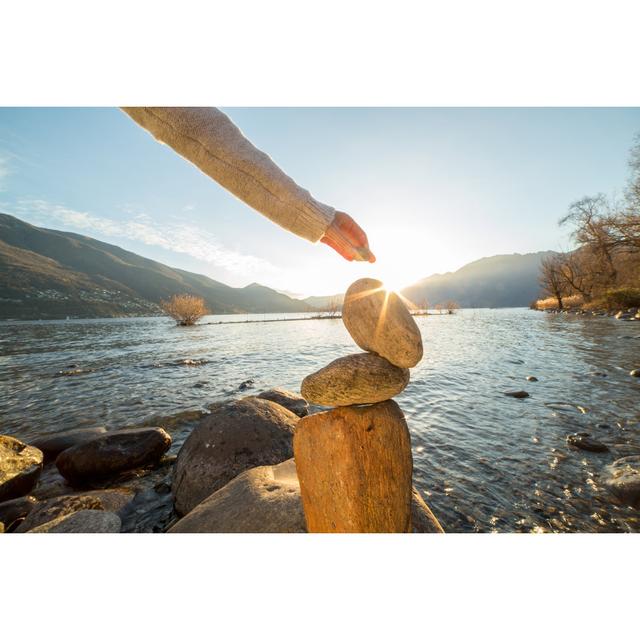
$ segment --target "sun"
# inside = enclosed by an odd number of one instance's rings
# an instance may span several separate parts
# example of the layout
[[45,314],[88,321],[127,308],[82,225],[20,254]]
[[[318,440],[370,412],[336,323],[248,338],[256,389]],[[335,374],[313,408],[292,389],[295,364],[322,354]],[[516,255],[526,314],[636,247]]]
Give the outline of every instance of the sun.
[[406,268],[402,261],[396,260],[391,261],[379,261],[373,265],[377,278],[382,281],[385,289],[389,291],[398,292],[413,283],[412,274],[408,273]]

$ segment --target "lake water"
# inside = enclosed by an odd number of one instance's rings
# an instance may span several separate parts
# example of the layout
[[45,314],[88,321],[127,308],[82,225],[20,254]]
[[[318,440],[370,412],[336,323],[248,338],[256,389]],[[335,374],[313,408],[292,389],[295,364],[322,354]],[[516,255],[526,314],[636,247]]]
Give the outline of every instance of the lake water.
[[[406,414],[412,437],[416,484],[447,531],[640,531],[640,512],[612,504],[600,481],[602,468],[620,456],[640,454],[640,379],[630,377],[629,370],[640,367],[640,322],[548,314],[521,309],[463,310],[454,315],[416,317],[425,343],[425,358],[412,372],[409,387],[396,399]],[[82,426],[103,425],[114,429],[141,422],[153,416],[169,415],[277,386],[298,390],[303,377],[338,357],[357,351],[340,319],[246,323],[264,316],[207,316],[203,325],[178,329],[167,318],[149,318],[0,323],[0,382],[2,389],[0,431],[27,441],[37,434]],[[591,453],[567,447],[566,435],[585,430],[610,447],[607,453]],[[504,390],[527,390],[531,397],[522,400],[504,396]],[[252,388],[240,392],[238,387],[246,380],[253,380]],[[537,376],[539,382],[526,382],[528,375]]]

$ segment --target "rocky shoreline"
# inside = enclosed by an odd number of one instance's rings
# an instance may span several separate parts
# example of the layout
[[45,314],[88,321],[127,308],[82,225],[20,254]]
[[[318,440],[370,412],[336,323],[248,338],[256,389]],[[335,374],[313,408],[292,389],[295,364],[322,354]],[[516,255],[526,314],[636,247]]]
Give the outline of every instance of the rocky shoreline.
[[[192,411],[165,418],[157,418],[128,429],[108,431],[103,428],[72,429],[39,437],[28,444],[7,436],[0,436],[0,528],[4,533],[225,532],[306,532],[292,448],[293,433],[299,418],[321,409],[310,405],[299,395],[276,387],[257,395],[210,405],[207,411]],[[414,532],[440,531],[436,518],[415,489],[412,500]]]
[[635,321],[640,320],[640,310],[637,306],[625,309],[614,310],[600,309],[584,309],[580,307],[573,307],[561,309],[556,308],[540,309],[534,307],[534,310],[544,311],[544,313],[599,317],[611,317],[618,320],[631,321]]

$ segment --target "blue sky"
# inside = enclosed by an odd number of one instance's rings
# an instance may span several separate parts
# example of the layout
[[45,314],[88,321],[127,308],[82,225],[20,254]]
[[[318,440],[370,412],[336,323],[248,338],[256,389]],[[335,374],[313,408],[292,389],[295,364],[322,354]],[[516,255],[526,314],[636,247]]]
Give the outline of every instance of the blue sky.
[[622,193],[627,176],[627,158],[634,134],[640,132],[640,109],[515,109],[223,108],[249,138],[318,199],[352,215],[366,231],[378,261],[374,266],[346,263],[324,245],[312,245],[266,220],[152,137],[116,108],[0,108],[0,210],[41,226],[87,234],[175,267],[202,273],[236,287],[255,282],[299,294],[331,294],[344,290],[352,280],[367,274],[399,287],[436,272],[452,271],[473,260],[496,254],[568,248],[567,232],[556,224],[572,201],[590,193]]

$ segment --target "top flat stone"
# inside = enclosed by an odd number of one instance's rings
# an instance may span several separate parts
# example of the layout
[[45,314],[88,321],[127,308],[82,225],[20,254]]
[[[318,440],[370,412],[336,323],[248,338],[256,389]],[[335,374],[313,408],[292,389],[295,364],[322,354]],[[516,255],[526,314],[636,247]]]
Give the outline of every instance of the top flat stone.
[[345,295],[342,315],[344,324],[357,345],[364,350],[376,353],[398,367],[405,368],[412,368],[421,360],[423,353],[422,338],[418,327],[406,306],[398,294],[385,290],[382,282],[375,279],[365,278],[356,281],[349,287]]

